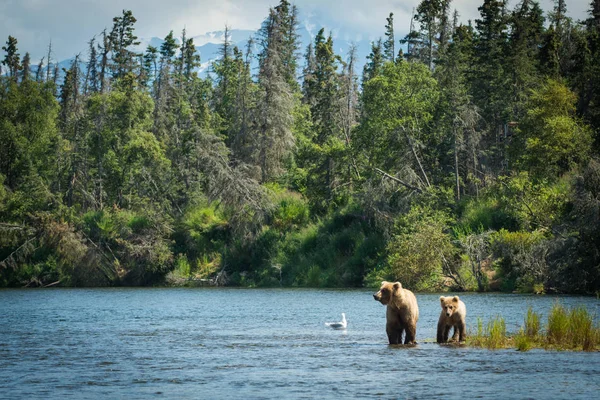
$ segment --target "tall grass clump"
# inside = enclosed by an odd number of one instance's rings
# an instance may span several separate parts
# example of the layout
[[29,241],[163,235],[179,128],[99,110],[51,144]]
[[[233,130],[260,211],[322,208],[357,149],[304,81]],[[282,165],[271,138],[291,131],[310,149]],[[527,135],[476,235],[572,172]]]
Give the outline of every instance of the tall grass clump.
[[498,316],[489,322],[487,330],[489,337],[488,335],[487,349],[496,349],[504,347],[507,342],[506,330],[506,326],[504,318]]
[[548,316],[547,336],[547,340],[550,345],[562,345],[567,340],[569,328],[569,315],[564,306],[559,303],[555,303],[552,308]]
[[518,333],[515,337],[515,346],[518,351],[527,351],[531,349],[534,345],[534,343],[531,339],[526,333],[524,328],[521,328]]
[[518,351],[527,351],[533,347],[539,341],[539,337],[541,325],[540,320],[540,315],[532,310],[531,305],[528,309],[526,316],[524,320],[524,326],[520,329],[519,333],[515,337],[515,345]]
[[530,338],[535,339],[540,332],[540,326],[541,328],[540,319],[540,315],[532,310],[531,305],[528,309],[525,321],[524,333]]
[[569,328],[570,342],[573,347],[580,347],[585,351],[592,351],[598,344],[598,329],[594,325],[592,316],[590,315],[585,307],[581,306],[571,310],[569,317]]
[[560,349],[578,349],[580,348],[585,351],[594,351],[600,344],[600,328],[594,324],[594,319],[585,307],[581,306],[568,310],[557,302],[552,308],[548,317],[547,342],[550,345]]
[[482,319],[478,317],[477,320],[477,329],[475,333],[470,331],[467,336],[466,343],[471,346],[478,347],[485,347],[485,340],[486,340],[484,332],[483,323]]
[[506,326],[504,318],[497,316],[491,320],[484,326],[483,321],[479,317],[477,321],[477,333],[470,333],[467,338],[467,344],[476,347],[484,347],[490,349],[495,349],[504,348],[508,342],[508,338],[506,335]]

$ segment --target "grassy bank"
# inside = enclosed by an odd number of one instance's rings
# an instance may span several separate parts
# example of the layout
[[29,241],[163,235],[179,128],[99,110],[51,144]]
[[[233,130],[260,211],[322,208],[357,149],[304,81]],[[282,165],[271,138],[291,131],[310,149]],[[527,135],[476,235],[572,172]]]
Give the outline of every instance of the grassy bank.
[[486,324],[479,318],[476,331],[469,334],[466,341],[468,346],[496,349],[515,348],[520,351],[527,351],[534,348],[541,348],[551,350],[591,351],[600,351],[600,326],[594,316],[590,314],[586,308],[581,306],[569,309],[559,303],[555,303],[550,311],[545,325],[542,325],[540,315],[530,308],[524,318],[524,323],[517,334],[513,335],[507,334],[505,320],[500,316],[496,316]]

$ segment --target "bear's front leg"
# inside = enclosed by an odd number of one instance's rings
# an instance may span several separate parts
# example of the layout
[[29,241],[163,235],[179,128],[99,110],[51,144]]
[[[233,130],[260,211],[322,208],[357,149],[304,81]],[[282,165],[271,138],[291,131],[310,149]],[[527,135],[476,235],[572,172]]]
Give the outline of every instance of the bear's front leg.
[[447,335],[445,340],[444,336],[445,328],[446,328],[445,324],[442,318],[439,319],[437,330],[437,343],[444,343],[447,339]]
[[464,342],[466,338],[466,324],[461,322],[461,323],[457,324],[459,325],[454,329],[459,331],[459,340],[460,342]]
[[451,328],[451,326],[450,325],[446,325],[444,326],[443,339],[444,343],[448,342],[449,335]]

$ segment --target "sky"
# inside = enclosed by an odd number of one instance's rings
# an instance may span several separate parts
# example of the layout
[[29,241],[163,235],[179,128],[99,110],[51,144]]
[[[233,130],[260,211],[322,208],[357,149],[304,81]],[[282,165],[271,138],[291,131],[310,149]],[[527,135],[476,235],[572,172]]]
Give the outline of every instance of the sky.
[[[78,53],[87,54],[87,42],[105,28],[110,30],[113,17],[121,14],[123,9],[131,9],[137,20],[136,35],[145,38],[166,36],[171,29],[178,34],[185,27],[189,36],[201,35],[207,32],[222,30],[226,23],[233,29],[245,29],[256,30],[267,15],[269,7],[277,4],[279,0],[0,0],[0,42],[4,44],[9,34],[17,38],[20,53],[30,52],[33,60],[39,60],[46,52],[51,40],[56,59],[61,60],[69,58]],[[393,11],[396,37],[404,36],[408,29],[412,9],[417,6],[420,0],[297,0],[291,2],[298,6],[303,22],[309,30],[316,32],[323,25],[334,32],[343,32],[346,40],[372,40],[383,35],[386,16]],[[484,0],[453,0],[452,9],[458,9],[462,23],[479,17],[478,8]],[[591,0],[566,0],[569,15],[576,20],[586,18]],[[543,9],[550,10],[554,0],[540,0]],[[509,0],[509,7],[513,8],[519,0]]]

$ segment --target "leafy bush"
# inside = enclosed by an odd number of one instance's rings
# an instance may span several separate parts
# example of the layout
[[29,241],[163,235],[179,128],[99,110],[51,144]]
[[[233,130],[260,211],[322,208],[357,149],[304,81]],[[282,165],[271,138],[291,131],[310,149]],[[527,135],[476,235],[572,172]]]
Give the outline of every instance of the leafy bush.
[[463,206],[461,216],[458,222],[458,228],[473,231],[498,230],[503,228],[511,230],[515,230],[518,226],[518,218],[513,214],[502,206],[501,202],[492,194],[480,198],[467,201]]
[[388,257],[387,261],[388,265],[387,273],[389,280],[399,280],[405,287],[417,290],[438,290],[442,288],[443,263],[448,259],[453,258],[454,249],[450,236],[445,232],[449,218],[444,213],[434,212],[414,206],[408,214],[399,219],[397,227],[397,234],[392,237],[387,247]]
[[490,235],[490,242],[493,253],[497,260],[500,276],[503,280],[503,289],[507,291],[513,291],[516,289],[522,292],[529,292],[540,291],[540,284],[542,289],[548,274],[548,266],[546,260],[548,252],[548,244],[542,231],[527,232],[523,231],[511,232],[503,229]]

